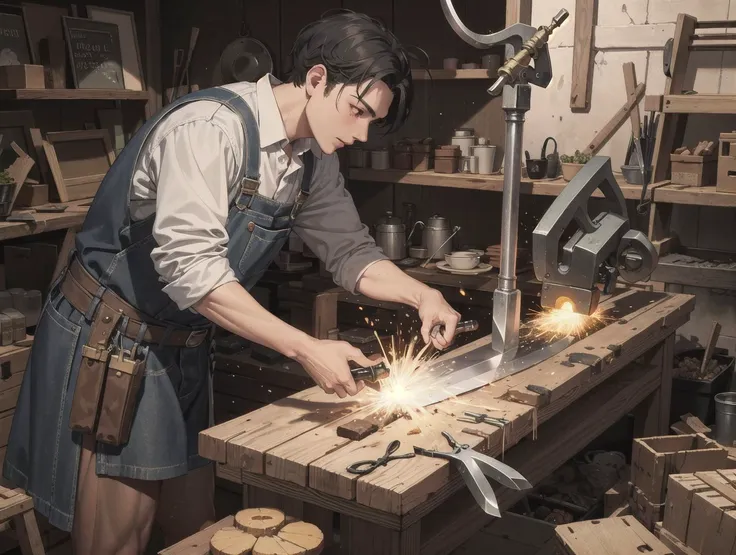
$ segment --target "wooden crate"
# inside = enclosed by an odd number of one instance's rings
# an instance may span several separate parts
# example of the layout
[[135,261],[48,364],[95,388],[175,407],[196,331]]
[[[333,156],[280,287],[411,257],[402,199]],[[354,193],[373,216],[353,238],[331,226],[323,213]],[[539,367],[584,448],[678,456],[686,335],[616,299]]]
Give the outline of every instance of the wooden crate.
[[648,530],[653,531],[656,523],[663,520],[665,509],[665,504],[653,504],[639,488],[630,483],[629,484],[630,489],[629,504],[632,513]]
[[672,555],[671,551],[653,534],[647,530],[632,516],[618,517],[576,522],[557,526],[556,531],[559,544],[564,553],[572,555],[630,555],[640,553],[648,553],[652,555]]
[[699,156],[671,154],[671,183],[675,184],[698,187],[703,186],[715,185],[717,180],[718,160],[716,155]]
[[662,526],[672,537],[697,553],[706,553],[710,555],[730,555],[736,539],[736,477],[736,470],[726,469],[714,471],[670,476],[665,514]]
[[727,467],[727,451],[713,441],[701,434],[688,434],[676,436],[663,436],[635,439],[632,451],[632,484],[640,489],[652,504],[660,504],[665,503],[667,479],[670,474],[674,474],[718,469]]

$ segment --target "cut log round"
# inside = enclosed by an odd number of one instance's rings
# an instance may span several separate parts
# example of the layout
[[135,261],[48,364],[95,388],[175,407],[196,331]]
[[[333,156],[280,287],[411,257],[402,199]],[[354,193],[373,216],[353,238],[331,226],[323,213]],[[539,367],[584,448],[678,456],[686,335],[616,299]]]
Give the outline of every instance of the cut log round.
[[228,526],[221,529],[216,532],[210,541],[210,551],[212,555],[250,555],[257,539],[256,537],[237,528]]
[[281,539],[286,540],[306,550],[306,555],[315,555],[321,552],[324,544],[324,536],[321,530],[313,524],[299,521],[288,524],[280,530],[277,537]]
[[253,508],[239,511],[235,517],[235,523],[238,528],[258,538],[265,536],[274,536],[284,524],[285,518],[284,513],[276,509],[264,508]]
[[288,541],[282,539],[277,536],[265,536],[258,538],[252,552],[253,555],[306,555],[308,552],[304,549]]

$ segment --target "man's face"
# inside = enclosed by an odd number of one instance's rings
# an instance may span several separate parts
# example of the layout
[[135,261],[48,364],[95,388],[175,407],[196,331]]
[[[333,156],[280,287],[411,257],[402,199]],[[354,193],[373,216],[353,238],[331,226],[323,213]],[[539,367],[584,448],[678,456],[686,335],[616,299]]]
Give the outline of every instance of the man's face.
[[[327,80],[325,71],[320,71],[321,66],[315,66],[307,76],[307,86],[310,96],[306,109],[306,116],[314,137],[324,153],[331,154],[338,149],[357,141],[367,142],[370,122],[385,118],[393,99],[393,94],[384,82],[378,80],[366,91],[367,82],[357,85],[348,85],[338,84],[325,96]],[[359,92],[364,92],[359,100]]]

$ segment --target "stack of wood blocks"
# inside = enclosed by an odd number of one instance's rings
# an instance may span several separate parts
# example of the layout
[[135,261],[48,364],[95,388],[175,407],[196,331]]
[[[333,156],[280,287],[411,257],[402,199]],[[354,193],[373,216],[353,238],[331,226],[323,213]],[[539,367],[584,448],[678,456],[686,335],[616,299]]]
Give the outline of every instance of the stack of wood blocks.
[[322,531],[315,525],[286,516],[283,512],[272,508],[252,508],[239,511],[234,517],[230,516],[186,539],[160,552],[161,555],[317,555],[322,552],[324,545],[324,537]]
[[717,181],[718,167],[718,160],[714,141],[701,141],[692,149],[685,146],[679,147],[670,155],[671,165],[671,183],[689,186],[702,186],[715,185]]
[[558,542],[562,553],[572,555],[630,555],[638,553],[648,553],[652,555],[673,555],[672,551],[652,533],[646,529],[632,516],[626,516],[582,521],[557,526],[556,531]]
[[714,470],[728,467],[727,451],[715,442],[701,434],[687,434],[676,436],[664,436],[635,439],[632,451],[632,470],[629,495],[629,503],[633,514],[651,531],[664,516],[669,475],[682,473]]
[[660,539],[679,555],[731,555],[736,538],[736,470],[730,469],[670,475],[664,519],[659,528]]

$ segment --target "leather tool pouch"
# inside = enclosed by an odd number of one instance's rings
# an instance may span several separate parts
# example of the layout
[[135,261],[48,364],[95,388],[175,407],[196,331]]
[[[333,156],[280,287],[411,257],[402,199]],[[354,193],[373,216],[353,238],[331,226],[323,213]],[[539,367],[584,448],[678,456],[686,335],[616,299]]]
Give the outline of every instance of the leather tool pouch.
[[129,437],[136,405],[138,393],[144,371],[144,361],[135,359],[135,350],[120,349],[118,353],[112,355],[110,359],[96,432],[96,439],[101,442],[116,446],[127,443]]
[[84,433],[92,433],[95,429],[100,408],[100,404],[105,377],[110,356],[110,344],[112,332],[122,315],[104,304],[100,304],[93,321],[90,332],[90,336],[87,344],[83,346],[81,364],[74,393],[70,417],[70,429]]

